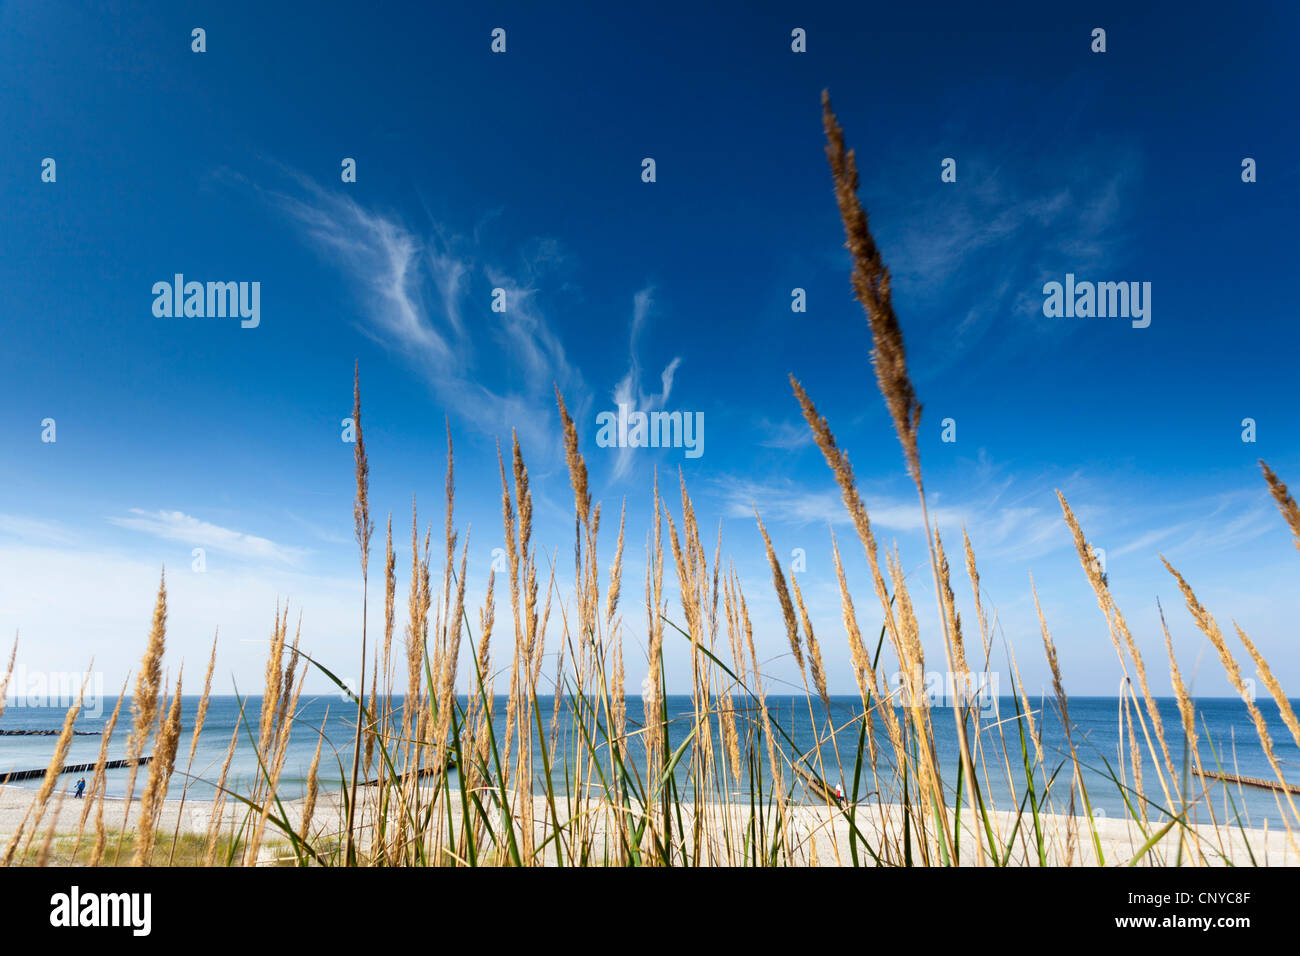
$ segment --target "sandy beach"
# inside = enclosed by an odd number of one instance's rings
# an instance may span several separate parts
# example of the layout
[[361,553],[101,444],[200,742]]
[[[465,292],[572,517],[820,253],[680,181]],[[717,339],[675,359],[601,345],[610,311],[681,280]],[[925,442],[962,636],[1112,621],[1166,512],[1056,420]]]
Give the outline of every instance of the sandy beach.
[[[1192,826],[1182,849],[1182,865],[1253,865],[1282,866],[1300,865],[1300,847],[1281,830]],[[1038,824],[1047,836],[1047,865],[1098,865],[1097,844],[1107,866],[1126,865],[1149,839],[1132,819],[1095,818],[1096,845],[1086,818],[1075,818],[1080,840],[1070,847],[1068,817],[1061,814],[1039,814]],[[826,866],[851,864],[850,825],[847,816],[826,806],[798,805],[791,807],[790,839],[801,862]],[[174,832],[204,836],[209,830],[213,809],[207,800],[167,799],[158,826],[162,843]],[[1014,832],[1009,864],[1039,866],[1032,835],[1034,822],[1028,813],[1017,823],[1017,814],[1000,810],[989,816],[1003,850]],[[899,845],[904,813],[899,805],[862,804],[855,819],[859,831],[874,848],[885,842]],[[0,841],[7,842],[22,825],[37,791],[10,787],[0,791]],[[41,828],[42,833],[55,821],[56,836],[75,836],[84,803],[67,795],[60,805],[57,793],[50,800]],[[339,793],[320,794],[313,818],[313,830],[325,834],[342,828],[343,802]],[[1179,858],[1179,828],[1173,828],[1146,852],[1142,865],[1175,865]],[[712,804],[705,815],[714,831],[725,825],[740,833],[747,821],[748,807],[734,805],[729,812]],[[269,825],[258,863],[267,864],[293,859],[286,842],[273,825]],[[593,805],[584,808],[590,820],[589,832],[593,847],[606,846],[613,814]],[[962,812],[962,865],[978,864],[968,813]],[[110,830],[122,830],[125,800],[110,797],[105,803],[105,826]],[[228,799],[223,812],[223,831],[238,825],[247,811],[243,804]],[[543,796],[535,796],[532,815],[539,838],[550,811]],[[291,825],[299,828],[304,802],[297,800],[283,803]],[[452,819],[458,824],[462,814],[456,791],[452,791]],[[127,830],[135,830],[140,803],[133,801]],[[859,839],[857,848],[860,862],[874,863]],[[695,807],[681,804],[688,831]],[[553,850],[546,862],[556,863]],[[87,829],[93,834],[93,815]]]

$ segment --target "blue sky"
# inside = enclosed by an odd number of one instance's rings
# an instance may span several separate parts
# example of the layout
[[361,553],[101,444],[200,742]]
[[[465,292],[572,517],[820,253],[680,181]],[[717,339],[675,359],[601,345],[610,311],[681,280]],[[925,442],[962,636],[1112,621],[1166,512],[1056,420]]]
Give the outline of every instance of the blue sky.
[[[779,553],[808,552],[802,580],[836,691],[851,692],[828,537],[839,534],[866,628],[874,628],[867,576],[826,466],[805,433],[785,376],[798,375],[851,455],[881,543],[899,542],[924,626],[934,613],[915,498],[869,365],[870,333],[848,287],[848,263],[823,151],[818,94],[828,87],[862,171],[862,197],[892,273],[913,376],[925,409],[920,447],[933,514],[950,544],[968,527],[998,624],[1032,690],[1047,680],[1028,587],[1033,571],[1071,693],[1113,694],[1119,669],[1052,492],[1062,488],[1107,560],[1111,583],[1150,661],[1156,688],[1168,688],[1154,601],[1163,600],[1186,669],[1205,651],[1157,555],[1165,553],[1221,621],[1246,627],[1290,687],[1300,686],[1294,608],[1299,558],[1258,474],[1257,457],[1300,483],[1300,429],[1294,409],[1297,169],[1295,7],[1263,4],[1229,18],[1192,5],[1007,5],[1001,10],[918,7],[879,15],[859,5],[671,5],[619,10],[501,3],[484,10],[311,4],[0,4],[0,442],[0,632],[18,633],[28,669],[75,670],[91,659],[115,687],[142,651],[159,566],[169,567],[172,648],[197,683],[213,629],[221,627],[221,675],[254,687],[277,598],[303,610],[304,644],[340,666],[353,660],[361,589],[351,534],[351,447],[339,439],[360,360],[374,506],[407,535],[411,494],[440,526],[445,418],[457,444],[458,524],[471,524],[470,595],[480,595],[501,530],[494,444],[518,427],[537,502],[539,543],[565,557],[572,545],[572,509],[551,388],[558,383],[575,413],[607,527],[625,497],[629,512],[627,641],[641,645],[643,548],[654,468],[672,485],[681,466],[706,529],[717,529],[745,584],[773,679],[794,679],[750,509],[760,508]],[[618,395],[644,407],[705,413],[705,453],[597,448],[595,419]],[[1152,282],[1152,322],[1043,316],[1042,284],[1070,272],[1085,280]],[[179,272],[196,281],[260,281],[262,322],[153,316],[151,287]],[[1212,654],[1196,678],[1199,693],[1227,692]],[[669,682],[686,687],[686,655],[672,647]],[[507,30],[506,54],[489,51],[492,28]],[[939,181],[944,157],[957,159],[957,183]],[[342,158],[357,159],[357,182],[340,182]],[[207,572],[191,572],[191,548],[206,548]],[[1242,158],[1257,160],[1258,182],[1241,182]],[[492,288],[507,289],[508,312],[491,311]],[[206,29],[207,52],[190,52],[192,28]],[[1096,26],[1107,29],[1107,53],[1089,51]],[[790,51],[793,28],[807,30],[807,53]],[[958,576],[964,619],[973,620],[968,583]],[[41,182],[42,158],[57,160],[57,182]],[[806,289],[807,313],[791,313],[794,287]],[[655,158],[657,182],[641,182],[642,158]],[[57,442],[41,442],[42,419],[56,419]],[[1257,420],[1257,442],[1240,440],[1245,417]],[[957,442],[939,440],[947,417],[957,421]]]

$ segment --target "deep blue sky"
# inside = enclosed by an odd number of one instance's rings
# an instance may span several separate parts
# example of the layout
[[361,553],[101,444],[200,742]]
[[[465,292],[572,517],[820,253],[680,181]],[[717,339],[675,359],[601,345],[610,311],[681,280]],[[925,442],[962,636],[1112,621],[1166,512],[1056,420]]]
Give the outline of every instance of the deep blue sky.
[[[1187,669],[1204,649],[1157,555],[1181,568],[1226,629],[1235,617],[1297,687],[1294,608],[1299,559],[1258,475],[1257,457],[1300,483],[1300,426],[1296,415],[1297,8],[1263,3],[1230,14],[1190,5],[1011,4],[998,11],[927,5],[878,14],[862,4],[590,7],[500,3],[479,12],[413,4],[112,4],[0,3],[0,561],[0,633],[19,631],[28,668],[75,670],[90,660],[118,683],[142,649],[159,565],[170,567],[173,645],[197,673],[213,628],[222,627],[222,671],[252,686],[277,597],[304,611],[304,641],[333,662],[352,661],[360,592],[351,532],[351,447],[338,439],[360,359],[375,507],[407,534],[411,493],[440,526],[445,416],[456,439],[460,526],[472,521],[470,592],[480,594],[500,529],[494,443],[517,426],[534,481],[541,545],[568,556],[573,518],[550,387],[557,382],[577,414],[606,526],[628,497],[627,640],[641,643],[643,546],[653,468],[672,485],[681,465],[707,529],[718,527],[744,581],[773,673],[793,679],[749,507],[761,509],[780,552],[808,551],[804,576],[836,691],[852,690],[828,550],[830,523],[842,539],[865,627],[878,627],[864,570],[824,461],[807,439],[785,376],[801,378],[851,455],[883,545],[898,540],[923,616],[934,611],[914,498],[869,365],[870,334],[848,287],[846,254],[823,151],[818,94],[828,87],[862,170],[862,197],[895,280],[895,298],[924,412],[921,447],[933,513],[954,548],[968,527],[999,622],[1033,690],[1045,680],[1028,583],[1033,571],[1072,692],[1111,694],[1119,676],[1102,619],[1075,559],[1052,490],[1063,489],[1098,546],[1160,686],[1168,686],[1154,599],[1162,598]],[[641,405],[705,413],[705,455],[596,448],[595,419],[621,388]],[[1041,285],[1070,271],[1081,279],[1152,282],[1152,323],[1043,317]],[[151,286],[179,271],[189,279],[261,282],[261,324],[153,317]],[[1211,655],[1196,689],[1226,692]],[[505,317],[488,309],[496,286],[510,290]],[[358,182],[340,183],[341,158],[357,159]],[[207,573],[190,571],[191,547],[207,548]],[[674,648],[669,678],[681,687],[686,657]],[[1107,53],[1090,53],[1090,30],[1107,29]],[[807,289],[808,312],[790,312],[791,288]],[[507,53],[489,52],[492,28],[507,29]],[[958,182],[940,183],[942,158],[957,159]],[[1241,182],[1242,157],[1257,159],[1258,183]],[[207,30],[207,53],[190,52],[191,28]],[[790,52],[792,28],[807,30],[808,53]],[[57,160],[57,183],[40,182],[42,158]],[[957,443],[938,440],[945,417],[957,420]],[[641,182],[642,158],[657,160],[657,183]],[[45,417],[57,420],[57,443],[39,441]],[[1241,442],[1244,417],[1257,420],[1258,442]],[[660,374],[677,359],[667,396]]]

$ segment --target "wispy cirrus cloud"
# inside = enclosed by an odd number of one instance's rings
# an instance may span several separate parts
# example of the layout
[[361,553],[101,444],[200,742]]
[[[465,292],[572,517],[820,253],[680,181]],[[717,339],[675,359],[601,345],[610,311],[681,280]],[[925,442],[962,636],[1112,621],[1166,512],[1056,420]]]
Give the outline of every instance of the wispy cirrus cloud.
[[764,437],[760,438],[758,443],[761,447],[792,450],[810,445],[813,441],[813,432],[803,420],[775,422],[763,417],[756,424]]
[[56,521],[9,514],[0,514],[0,536],[12,538],[31,543],[49,545],[72,545],[79,539],[73,530]]
[[[839,490],[832,485],[812,490],[795,481],[759,482],[741,478],[727,477],[720,480],[725,500],[725,514],[730,517],[753,517],[755,506],[764,520],[781,521],[791,525],[822,524],[835,526],[852,524],[851,518],[845,508]],[[877,494],[864,496],[872,525],[900,532],[913,532],[924,528],[919,503],[904,498]],[[931,507],[931,519],[945,525],[962,520],[958,509]]]
[[[1158,567],[1157,554],[1202,556],[1228,553],[1271,535],[1281,535],[1276,512],[1264,491],[1249,486],[1210,496],[1172,497],[1158,505],[1127,506],[1114,504],[1114,495],[1100,496],[1086,475],[1010,474],[982,459],[968,475],[960,496],[928,493],[931,525],[942,532],[946,544],[960,541],[959,529],[966,528],[981,560],[1023,562],[1055,553],[1073,554],[1073,546],[1054,492],[1058,487],[1064,490],[1091,542],[1105,551],[1109,562],[1124,557],[1129,568],[1139,561]],[[830,483],[813,486],[791,480],[758,481],[731,477],[715,482],[729,517],[752,518],[755,505],[765,520],[795,526],[820,525],[845,528],[852,525],[837,488]],[[919,505],[912,495],[887,492],[864,485],[859,487],[873,527],[898,534],[918,534],[924,529]],[[1090,503],[1099,500],[1108,501],[1102,508]]]
[[[552,385],[559,385],[573,407],[583,408],[590,396],[580,373],[567,358],[565,345],[548,320],[542,302],[541,281],[548,269],[564,260],[554,240],[541,239],[524,246],[515,269],[505,268],[483,250],[479,230],[459,235],[432,221],[420,231],[395,216],[365,207],[348,196],[325,190],[309,178],[286,170],[289,186],[281,189],[263,188],[234,173],[227,176],[262,194],[325,257],[339,265],[357,289],[360,331],[386,347],[404,354],[432,386],[438,398],[461,419],[488,434],[499,435],[516,427],[524,438],[541,446],[554,437]],[[491,289],[504,290],[505,311],[492,308]],[[480,363],[480,355],[491,355],[491,365]]]
[[[1007,474],[982,459],[959,496],[928,493],[931,525],[941,531],[949,547],[960,540],[960,528],[968,532],[981,561],[1020,563],[1053,554],[1072,555],[1074,548],[1053,489],[1063,488],[1091,542],[1105,551],[1109,561],[1125,558],[1126,567],[1158,567],[1157,555],[1203,557],[1237,552],[1271,535],[1284,538],[1271,501],[1259,488],[1245,487],[1210,496],[1171,497],[1158,506],[1114,504],[1114,496],[1100,496],[1085,475]],[[788,479],[759,481],[729,476],[713,483],[729,517],[752,518],[755,506],[766,522],[798,526],[852,527],[837,488],[830,482],[814,486]],[[872,527],[900,535],[924,532],[920,507],[912,495],[860,486]],[[1109,502],[1101,508],[1089,503],[1100,499]]]
[[576,374],[570,366],[562,343],[547,321],[540,304],[538,288],[530,284],[522,283],[504,272],[495,268],[487,268],[486,274],[494,288],[504,291],[507,308],[501,315],[496,335],[520,367],[529,394],[546,394],[554,383],[568,383],[575,380]]
[[[367,333],[421,354],[422,358],[434,360],[441,369],[455,358],[454,343],[463,329],[454,301],[461,277],[468,268],[466,263],[440,250],[426,250],[423,242],[396,220],[368,211],[349,197],[329,194],[307,178],[293,177],[304,193],[300,197],[279,191],[268,193],[302,230],[306,238],[345,264],[364,290],[363,299],[369,303]],[[443,296],[442,326],[431,320],[422,292],[421,262],[427,254],[431,275]]]
[[1245,490],[1148,507],[1146,512],[1161,523],[1149,529],[1129,532],[1123,536],[1135,535],[1126,543],[1113,549],[1110,554],[1115,556],[1156,551],[1172,556],[1182,553],[1209,554],[1231,549],[1279,531],[1276,510],[1258,489]]
[[129,510],[129,516],[116,516],[106,519],[115,526],[151,535],[160,539],[181,542],[190,546],[209,548],[252,560],[268,560],[294,565],[307,553],[304,549],[282,546],[266,538],[223,527],[200,519],[180,511],[150,511],[134,508]]
[[1141,159],[1133,150],[1111,144],[1067,155],[1047,156],[1031,170],[988,151],[961,157],[959,182],[901,197],[885,193],[878,200],[881,245],[887,249],[897,296],[940,317],[945,334],[919,346],[930,353],[920,365],[928,376],[938,375],[976,348],[995,342],[999,349],[1016,349],[1045,335],[1059,336],[1075,326],[1042,322],[1042,283],[1070,271],[1085,277],[1101,273],[1117,264],[1126,244],[1126,210],[1140,181]]
[[[1026,491],[1030,484],[986,473],[975,480],[960,499],[932,492],[927,495],[931,526],[943,534],[945,542],[960,541],[960,530],[967,529],[982,558],[1001,560],[1023,560],[1037,557],[1069,544],[1069,537],[1049,490]],[[829,481],[814,488],[792,480],[767,481],[727,478],[715,483],[724,500],[727,516],[752,518],[755,506],[764,520],[796,526],[823,525],[834,527],[852,527],[852,522],[837,487]],[[895,534],[924,534],[923,516],[916,495],[859,486],[872,527]]]
[[[681,362],[681,356],[675,356],[660,372],[660,388],[658,392],[645,392],[641,385],[642,372],[637,349],[638,340],[649,318],[653,303],[653,287],[646,287],[634,294],[629,340],[629,366],[625,375],[616,385],[613,394],[615,405],[627,405],[630,411],[648,412],[663,409],[671,393],[676,372]],[[619,447],[612,476],[616,479],[624,476],[631,470],[633,448]]]

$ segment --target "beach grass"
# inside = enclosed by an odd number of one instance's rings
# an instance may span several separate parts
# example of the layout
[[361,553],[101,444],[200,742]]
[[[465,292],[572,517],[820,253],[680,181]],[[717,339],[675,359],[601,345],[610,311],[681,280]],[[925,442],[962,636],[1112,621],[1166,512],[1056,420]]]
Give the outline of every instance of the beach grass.
[[[1057,496],[1103,626],[1126,682],[1118,704],[1120,750],[1108,757],[1076,741],[1050,623],[1037,608],[1041,645],[1017,651],[1044,655],[1054,680],[1050,705],[1033,707],[1012,650],[1004,663],[1015,713],[988,719],[973,694],[952,706],[956,752],[941,747],[923,687],[927,649],[941,648],[949,673],[988,672],[994,665],[994,641],[974,545],[963,528],[958,572],[930,515],[917,438],[922,407],[912,381],[886,266],[859,198],[856,159],[825,96],[826,150],[852,265],[851,282],[873,338],[870,360],[918,498],[936,601],[937,633],[923,635],[898,551],[880,550],[849,459],[803,383],[791,375],[792,394],[835,481],[869,571],[868,583],[848,580],[838,541],[831,540],[844,635],[815,634],[799,580],[778,561],[761,515],[755,515],[791,655],[799,669],[816,746],[802,748],[769,702],[747,597],[718,537],[710,549],[685,481],[653,483],[650,527],[632,533],[621,510],[611,565],[600,558],[602,505],[592,498],[578,429],[557,389],[556,400],[574,505],[573,590],[560,595],[553,562],[534,542],[529,473],[517,434],[499,458],[505,571],[490,573],[482,606],[466,606],[468,538],[456,524],[454,457],[449,424],[443,534],[436,554],[413,503],[407,608],[399,623],[391,514],[385,523],[383,640],[358,629],[361,682],[353,689],[326,663],[303,652],[287,606],[275,610],[259,710],[244,715],[230,742],[205,833],[158,826],[182,746],[179,680],[171,697],[160,671],[166,650],[167,591],[162,580],[130,708],[128,754],[155,753],[139,801],[133,771],[121,820],[106,817],[103,764],[115,713],[74,836],[44,822],[76,709],[70,711],[58,751],[26,817],[0,850],[4,864],[257,865],[372,866],[1199,865],[1264,861],[1240,812],[1215,810],[1204,775],[1232,768],[1201,764],[1196,715],[1166,628],[1165,645],[1181,721],[1166,727],[1150,689],[1148,666],[1068,500]],[[315,752],[304,797],[287,800],[279,786],[304,680],[312,671],[340,689],[356,716],[349,752],[334,774]],[[354,376],[355,531],[366,602],[373,531],[358,368]],[[1181,572],[1165,562],[1193,621],[1211,643],[1232,685],[1245,694],[1238,653]],[[846,726],[833,715],[821,647],[845,639],[862,707]],[[630,644],[622,613],[644,614],[647,677],[640,712],[629,712],[624,680]],[[690,713],[670,720],[662,659],[669,642],[690,649]],[[1253,641],[1237,627],[1236,636],[1300,746],[1300,721]],[[625,595],[624,548],[645,534],[644,601]],[[1125,806],[1123,842],[1093,814],[1098,778]],[[1265,466],[1261,494],[1271,494],[1300,546],[1300,512],[1283,483]],[[235,747],[254,751],[260,772],[251,790],[226,786]],[[1279,839],[1294,853],[1300,816],[1290,794],[1278,790]],[[1069,742],[1064,759],[1043,752],[1042,723],[1060,720]],[[1278,782],[1284,775],[1259,706],[1246,702]],[[963,622],[955,594],[969,585],[976,614]],[[207,711],[212,661],[197,714]],[[886,686],[885,669],[901,672],[901,686]],[[670,606],[666,569],[681,600]],[[822,798],[800,803],[796,790]]]
[[[163,844],[154,842],[149,851],[148,860],[136,865],[187,867],[205,866],[207,840],[201,835],[182,833]],[[28,860],[27,865],[68,866],[89,866],[93,847],[73,836],[60,836],[53,840],[43,861]],[[143,842],[140,834],[134,831],[114,831],[108,834],[115,844],[120,841],[123,862],[134,861]],[[224,836],[218,840],[218,855],[224,858],[236,855],[239,851],[236,843]],[[273,862],[279,845],[267,845],[267,859]]]

